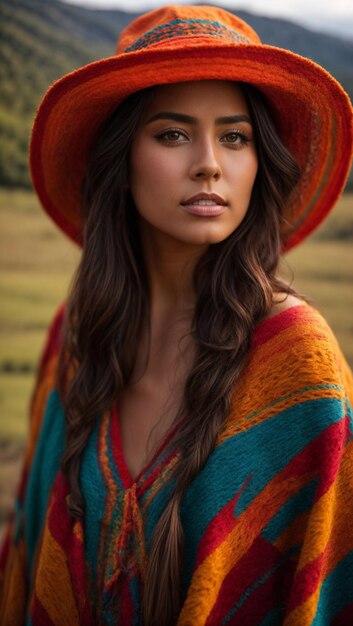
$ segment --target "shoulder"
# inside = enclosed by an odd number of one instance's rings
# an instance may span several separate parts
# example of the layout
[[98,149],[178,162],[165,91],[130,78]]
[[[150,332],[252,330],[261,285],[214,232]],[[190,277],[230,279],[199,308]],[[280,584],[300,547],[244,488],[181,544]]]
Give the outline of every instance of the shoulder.
[[257,325],[253,338],[253,348],[258,348],[263,345],[268,353],[277,352],[280,345],[280,352],[288,356],[293,353],[297,360],[313,351],[317,353],[322,350],[321,359],[325,361],[332,353],[339,354],[340,350],[335,336],[326,320],[315,307],[294,296],[289,295],[284,298],[275,301],[269,315]]
[[302,412],[317,411],[325,405],[328,411],[337,411],[341,414],[348,397],[352,399],[353,391],[353,379],[334,335],[326,321],[315,308],[300,301],[275,313],[260,323],[255,331],[247,365],[241,377],[236,384],[234,396],[238,415],[248,420],[249,416],[257,415],[260,421],[287,409],[291,409]]
[[271,310],[267,318],[273,317],[274,316],[293,307],[298,306],[303,304],[303,300],[291,294],[282,293],[275,294]]
[[288,424],[296,424],[296,428],[307,428],[314,424],[320,429],[339,419],[349,411],[349,403],[353,403],[353,377],[339,347],[334,335],[326,321],[316,309],[308,304],[301,301],[299,303],[279,311],[262,321],[256,328],[247,364],[241,376],[235,384],[232,402],[232,407],[221,441],[240,432],[248,431],[251,427],[266,423],[272,427],[286,428]]
[[295,373],[310,376],[323,378],[339,376],[344,359],[336,338],[329,325],[319,311],[312,306],[296,298],[288,297],[288,300],[275,304],[270,315],[256,327],[253,339],[253,351],[260,353],[271,361],[271,370],[276,371],[286,365],[285,371],[288,378]]

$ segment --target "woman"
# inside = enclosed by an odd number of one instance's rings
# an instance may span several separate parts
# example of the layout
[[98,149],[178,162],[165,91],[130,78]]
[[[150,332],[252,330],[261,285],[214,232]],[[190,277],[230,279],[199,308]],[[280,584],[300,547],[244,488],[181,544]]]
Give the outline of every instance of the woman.
[[277,276],[279,253],[297,244],[317,226],[337,199],[348,171],[352,149],[352,111],[347,97],[335,80],[313,63],[289,52],[262,45],[248,25],[223,10],[209,7],[165,7],[136,19],[120,36],[117,56],[90,65],[62,79],[48,91],[37,115],[30,147],[33,182],[44,207],[64,231],[83,246],[82,260],[66,306],[59,311],[50,331],[33,400],[31,430],[16,512],[3,553],[2,616],[5,624],[141,624],[150,625],[287,624],[348,624],[353,606],[353,535],[350,522],[352,495],[351,408],[353,379],[335,340],[322,317]]

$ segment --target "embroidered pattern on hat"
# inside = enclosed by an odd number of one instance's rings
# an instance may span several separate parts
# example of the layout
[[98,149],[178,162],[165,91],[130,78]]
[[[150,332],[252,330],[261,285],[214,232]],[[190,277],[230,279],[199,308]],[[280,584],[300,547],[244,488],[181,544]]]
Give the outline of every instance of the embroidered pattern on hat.
[[203,35],[216,37],[228,41],[239,43],[251,43],[250,40],[243,35],[233,30],[218,22],[209,20],[193,19],[187,20],[177,19],[173,21],[156,27],[145,34],[129,47],[125,49],[125,53],[145,48],[153,44],[161,41],[165,39],[169,39],[181,36],[194,36]]

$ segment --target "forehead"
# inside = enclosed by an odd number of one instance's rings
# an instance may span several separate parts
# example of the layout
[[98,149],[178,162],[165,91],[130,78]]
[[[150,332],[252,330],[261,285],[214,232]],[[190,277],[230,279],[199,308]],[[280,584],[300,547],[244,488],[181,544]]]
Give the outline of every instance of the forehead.
[[157,86],[148,109],[148,114],[152,114],[160,110],[176,110],[192,114],[207,112],[217,115],[232,114],[240,112],[248,112],[246,101],[241,88],[239,84],[231,81],[207,80],[200,81],[191,81]]

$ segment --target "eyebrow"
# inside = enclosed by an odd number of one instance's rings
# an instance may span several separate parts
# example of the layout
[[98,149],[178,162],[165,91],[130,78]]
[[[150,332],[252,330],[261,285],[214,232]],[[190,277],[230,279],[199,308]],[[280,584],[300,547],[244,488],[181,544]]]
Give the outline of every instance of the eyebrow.
[[[158,113],[154,115],[146,121],[145,125],[149,124],[156,120],[162,119],[167,120],[173,120],[178,122],[182,122],[190,124],[196,124],[199,120],[195,117],[184,114],[174,112],[164,111]],[[246,122],[252,125],[251,120],[249,116],[245,114],[238,114],[238,115],[218,117],[215,121],[216,125],[232,124],[242,122]]]

